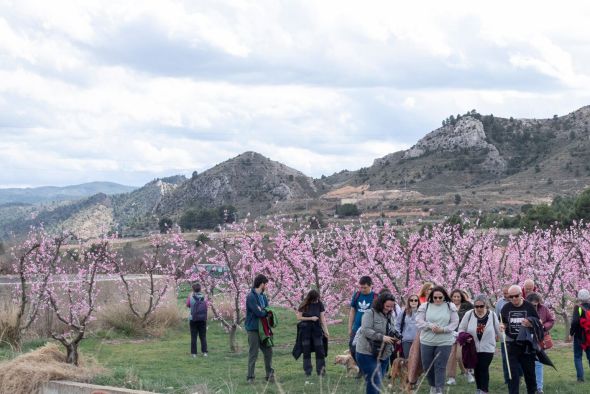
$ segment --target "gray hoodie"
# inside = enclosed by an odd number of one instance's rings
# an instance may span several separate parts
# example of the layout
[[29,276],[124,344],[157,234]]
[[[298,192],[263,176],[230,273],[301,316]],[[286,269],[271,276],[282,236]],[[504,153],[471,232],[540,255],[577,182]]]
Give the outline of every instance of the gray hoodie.
[[415,338],[417,331],[416,318],[417,310],[414,310],[412,314],[405,316],[403,332],[401,330],[401,325],[402,321],[405,311],[399,314],[396,319],[395,326],[396,331],[402,334],[402,342],[412,342]]

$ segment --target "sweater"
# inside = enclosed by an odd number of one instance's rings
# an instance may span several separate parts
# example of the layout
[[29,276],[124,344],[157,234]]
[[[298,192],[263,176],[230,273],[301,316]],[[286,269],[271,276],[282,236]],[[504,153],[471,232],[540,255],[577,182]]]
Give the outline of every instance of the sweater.
[[[432,346],[452,346],[455,342],[455,338],[453,334],[459,323],[457,309],[453,303],[445,303],[438,305],[431,303],[427,303],[420,306],[417,313],[416,320],[417,326],[420,330],[420,342],[425,345]],[[433,333],[432,328],[437,325],[445,330],[443,333]]]
[[496,349],[496,337],[500,335],[499,324],[498,317],[494,311],[489,310],[489,316],[481,340],[478,339],[477,332],[477,317],[474,310],[471,310],[466,313],[459,326],[459,333],[464,332],[470,334],[473,338],[475,346],[477,352],[490,353],[494,353]]
[[[413,342],[416,336],[417,332],[416,317],[417,311],[413,311],[412,315],[407,315],[405,311],[397,315],[395,323],[395,328],[402,336],[402,342]],[[401,326],[403,321],[404,319],[403,330]]]

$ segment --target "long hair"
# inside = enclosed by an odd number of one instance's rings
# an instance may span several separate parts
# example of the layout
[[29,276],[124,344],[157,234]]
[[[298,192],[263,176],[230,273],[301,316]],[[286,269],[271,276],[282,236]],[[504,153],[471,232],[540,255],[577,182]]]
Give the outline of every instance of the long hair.
[[395,302],[395,299],[393,295],[389,292],[383,292],[381,293],[380,293],[373,305],[373,309],[378,312],[383,313],[384,304],[388,301],[392,301]]
[[433,298],[433,294],[436,292],[441,292],[443,295],[445,303],[446,302],[451,302],[451,299],[448,293],[444,287],[440,286],[435,286],[429,294],[427,302],[432,303],[434,302]]
[[422,286],[418,294],[420,298],[421,297],[425,297],[428,289],[434,286],[435,285],[431,282],[425,282]]
[[310,304],[312,303],[319,302],[320,300],[320,295],[318,291],[314,289],[313,289],[309,291],[301,304],[298,309],[299,312],[304,312],[308,310]]
[[404,310],[406,314],[406,316],[412,316],[413,311],[409,300],[415,296],[418,301],[416,307],[416,309],[421,305],[420,300],[418,295],[409,295],[407,299],[405,308]]
[[464,293],[465,292],[460,289],[456,288],[452,290],[450,294],[451,300],[455,293],[459,293],[461,298],[460,304],[461,302],[461,304],[467,301],[467,300]]

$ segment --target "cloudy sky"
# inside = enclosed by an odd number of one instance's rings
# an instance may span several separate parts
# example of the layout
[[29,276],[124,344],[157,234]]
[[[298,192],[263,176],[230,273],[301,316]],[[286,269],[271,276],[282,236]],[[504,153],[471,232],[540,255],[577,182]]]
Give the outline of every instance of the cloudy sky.
[[590,103],[590,4],[583,2],[466,2],[330,1],[105,1],[0,1],[0,187],[64,185],[104,179],[139,186],[157,177],[202,170],[251,149],[314,176],[370,165],[375,158],[413,145],[418,139],[439,126],[444,117],[473,109],[501,116],[548,118],[556,114],[562,115]]

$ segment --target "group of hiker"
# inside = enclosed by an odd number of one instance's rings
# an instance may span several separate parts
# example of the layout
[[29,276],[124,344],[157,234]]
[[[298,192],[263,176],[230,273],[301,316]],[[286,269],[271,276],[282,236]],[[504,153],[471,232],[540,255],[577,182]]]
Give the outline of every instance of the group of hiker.
[[[367,393],[380,393],[382,380],[395,358],[407,358],[408,382],[415,385],[419,376],[424,371],[432,394],[443,393],[444,385],[455,385],[457,366],[468,383],[475,383],[477,394],[489,393],[489,368],[500,340],[504,380],[510,394],[519,393],[520,381],[523,376],[528,394],[543,393],[543,365],[553,365],[546,352],[554,344],[550,333],[556,319],[537,291],[533,280],[526,280],[522,287],[516,284],[502,286],[502,296],[497,299],[494,308],[488,295],[482,294],[472,297],[462,289],[453,289],[450,293],[442,286],[428,282],[423,285],[418,293],[398,301],[387,288],[376,294],[371,277],[364,276],[359,279],[358,288],[352,295],[348,319],[349,351],[359,368],[358,378],[365,378]],[[246,327],[249,347],[247,382],[255,382],[255,366],[259,351],[263,353],[267,381],[274,381],[274,370],[272,366],[272,329],[278,322],[265,294],[268,278],[260,273],[255,277],[253,286],[246,299]],[[325,375],[325,360],[329,335],[325,314],[325,307],[317,290],[311,290],[297,310],[297,336],[293,352],[295,358],[303,357],[303,367],[306,377],[314,372],[310,353],[315,353],[315,368],[318,375]],[[573,342],[574,360],[578,382],[584,382],[583,355],[584,351],[590,365],[590,291],[581,288],[572,316],[569,340]],[[193,292],[186,301],[191,311],[191,353],[195,358],[197,334],[201,340],[203,355],[207,355],[206,332],[197,319],[203,319],[201,302],[205,301],[198,284],[193,284]]]

